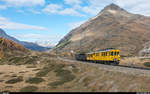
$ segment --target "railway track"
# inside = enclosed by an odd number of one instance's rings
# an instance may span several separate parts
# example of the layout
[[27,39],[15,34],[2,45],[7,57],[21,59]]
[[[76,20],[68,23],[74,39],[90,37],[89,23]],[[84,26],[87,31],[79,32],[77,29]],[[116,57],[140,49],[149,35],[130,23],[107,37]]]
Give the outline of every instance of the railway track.
[[132,68],[137,69],[146,70],[150,70],[150,68],[141,67],[133,66],[122,65],[118,65],[116,66],[123,67]]
[[58,57],[59,59],[71,62],[77,62],[84,63],[82,62],[88,63],[92,63],[104,65],[109,66],[120,67],[129,68],[143,70],[150,70],[150,68],[143,67],[135,66],[131,65],[133,66],[125,65],[110,65],[98,63],[93,62],[81,61],[74,60],[65,58],[62,58]]

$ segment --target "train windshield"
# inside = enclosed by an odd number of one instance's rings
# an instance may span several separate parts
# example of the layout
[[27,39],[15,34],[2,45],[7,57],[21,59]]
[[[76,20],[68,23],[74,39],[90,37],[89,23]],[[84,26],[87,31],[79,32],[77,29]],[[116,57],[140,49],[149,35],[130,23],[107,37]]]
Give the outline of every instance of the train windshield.
[[117,52],[117,55],[119,55],[119,52]]

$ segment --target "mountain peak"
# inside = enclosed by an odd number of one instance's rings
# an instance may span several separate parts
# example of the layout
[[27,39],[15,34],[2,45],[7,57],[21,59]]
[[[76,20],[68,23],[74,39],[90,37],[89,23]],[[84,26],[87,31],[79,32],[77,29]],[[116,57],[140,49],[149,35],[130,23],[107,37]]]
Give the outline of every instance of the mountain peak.
[[130,16],[128,12],[122,8],[117,5],[113,3],[105,7],[104,8],[100,13],[97,13],[99,14],[95,17],[98,17],[102,15],[111,15],[109,14],[117,15],[126,16]]
[[104,8],[103,10],[109,10],[107,9],[114,10],[125,10],[121,8],[117,5],[113,3],[109,5]]

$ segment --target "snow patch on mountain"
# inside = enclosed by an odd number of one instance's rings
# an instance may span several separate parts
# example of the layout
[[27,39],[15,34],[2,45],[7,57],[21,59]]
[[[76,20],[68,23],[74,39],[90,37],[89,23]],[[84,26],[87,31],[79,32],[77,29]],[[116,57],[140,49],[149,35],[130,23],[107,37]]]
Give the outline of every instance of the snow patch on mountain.
[[55,46],[57,44],[52,44],[51,41],[47,40],[48,41],[36,41],[35,43],[40,46],[45,47],[50,47],[50,48]]

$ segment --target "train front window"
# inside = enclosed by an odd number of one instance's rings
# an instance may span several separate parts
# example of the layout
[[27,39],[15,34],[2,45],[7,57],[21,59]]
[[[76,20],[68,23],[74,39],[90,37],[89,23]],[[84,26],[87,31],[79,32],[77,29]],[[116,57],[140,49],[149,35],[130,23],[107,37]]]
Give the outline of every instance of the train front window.
[[114,52],[115,57],[117,54],[117,52]]
[[119,56],[119,52],[117,52],[118,57]]

